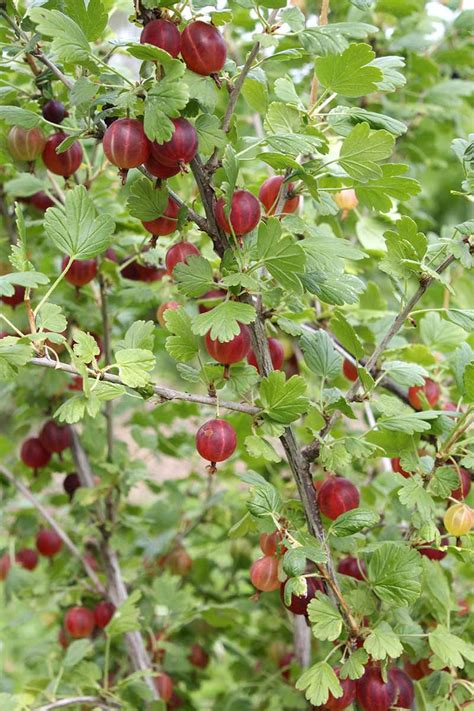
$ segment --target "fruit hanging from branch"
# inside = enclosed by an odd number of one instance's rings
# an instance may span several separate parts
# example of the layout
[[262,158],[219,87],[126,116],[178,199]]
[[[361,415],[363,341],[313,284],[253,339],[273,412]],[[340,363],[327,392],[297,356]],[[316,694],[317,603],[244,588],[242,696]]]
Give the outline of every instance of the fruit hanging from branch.
[[181,37],[181,54],[187,66],[191,71],[204,76],[208,76],[220,72],[226,62],[227,50],[225,42],[219,31],[213,26],[209,24],[198,20],[190,23],[183,31]]

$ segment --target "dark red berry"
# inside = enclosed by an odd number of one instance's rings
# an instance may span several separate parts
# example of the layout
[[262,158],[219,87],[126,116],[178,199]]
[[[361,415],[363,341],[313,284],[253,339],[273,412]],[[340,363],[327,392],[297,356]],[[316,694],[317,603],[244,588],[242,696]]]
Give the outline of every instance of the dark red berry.
[[59,425],[53,420],[50,420],[44,424],[39,434],[39,439],[46,450],[52,453],[60,453],[69,447],[71,443],[71,431],[68,425],[63,426]]
[[208,353],[213,359],[222,364],[227,365],[237,362],[245,358],[249,351],[251,341],[250,332],[246,325],[240,323],[240,330],[239,334],[229,341],[223,343],[216,339],[212,339],[209,332],[205,338],[205,346]]
[[95,606],[94,611],[95,625],[102,629],[106,627],[109,623],[113,616],[116,608],[112,603],[106,601],[102,601]]
[[77,171],[82,162],[83,154],[81,145],[78,141],[74,141],[70,147],[65,151],[59,154],[56,151],[57,147],[67,138],[66,134],[61,132],[52,135],[48,138],[42,154],[43,161],[48,170],[55,174],[60,175],[67,178]]
[[25,548],[17,551],[15,558],[17,563],[27,570],[31,571],[35,569],[38,563],[38,556],[35,550],[29,548]]
[[281,673],[282,677],[288,682],[290,681],[291,671],[290,667],[296,659],[295,654],[291,652],[286,652],[278,661],[278,667],[282,670]]
[[200,455],[205,459],[213,463],[223,461],[229,458],[236,449],[237,441],[236,433],[231,424],[224,420],[216,419],[208,421],[201,426],[196,434],[196,448]]
[[382,679],[380,668],[373,666],[367,668],[363,676],[356,682],[357,692],[357,699],[361,707],[365,711],[387,711],[394,703],[396,696],[396,686],[392,679],[388,678],[386,682]]
[[191,650],[188,658],[191,664],[196,667],[201,669],[205,669],[209,663],[209,656],[202,646],[198,643],[194,643],[191,647]]
[[68,494],[70,498],[72,498],[76,490],[81,487],[80,479],[77,473],[74,472],[67,475],[63,481],[63,485],[64,491]]
[[219,289],[214,289],[207,292],[202,296],[198,299],[203,303],[200,303],[198,308],[200,313],[205,313],[213,308],[225,298],[226,294],[225,290]]
[[[268,215],[274,215],[277,206],[284,181],[284,176],[271,176],[261,186],[259,192],[259,198],[265,208]],[[287,214],[294,213],[298,208],[300,200],[299,195],[293,195],[294,183],[288,185],[288,197],[285,201],[282,208],[279,212],[282,214]]]
[[423,406],[418,393],[422,391],[426,399],[431,407],[435,407],[439,400],[441,393],[440,387],[436,382],[429,378],[426,378],[423,386],[413,386],[408,389],[408,399],[413,408],[417,410],[422,410]]
[[405,660],[404,665],[404,669],[410,678],[414,680],[419,680],[431,674],[433,670],[429,666],[429,659],[422,659],[418,661],[413,663],[408,660]]
[[152,156],[151,155],[145,163],[144,162],[144,167],[155,177],[162,179],[166,179],[174,176],[180,173],[180,167],[177,163],[175,166],[169,166],[163,165]]
[[197,73],[205,76],[217,73],[222,69],[225,63],[227,53],[225,41],[217,29],[213,26],[207,23],[200,21],[195,21],[190,23],[184,30],[181,36],[181,54],[187,67],[191,70]]
[[461,500],[467,497],[470,491],[471,487],[471,475],[469,471],[463,468],[459,468],[458,474],[460,479],[460,486],[455,490],[451,492],[451,496],[457,500]]
[[176,58],[179,54],[181,49],[181,35],[175,24],[167,20],[162,19],[158,19],[148,23],[144,28],[140,37],[140,43],[144,44],[146,43],[151,44],[164,50],[169,53],[172,57]]
[[34,207],[38,210],[44,212],[50,207],[54,207],[54,203],[49,197],[46,193],[41,191],[34,194],[28,199],[28,203]]
[[[67,281],[78,288],[83,286],[89,283],[96,277],[98,269],[97,259],[87,259],[85,260],[74,260],[64,278]],[[65,256],[62,261],[62,270],[64,271],[69,261],[69,257]]]
[[152,235],[159,236],[164,236],[173,233],[177,228],[177,220],[180,208],[178,204],[170,197],[166,208],[162,215],[162,216],[150,221],[143,221],[142,223],[146,230],[150,232]]
[[105,132],[103,139],[103,149],[106,156],[113,165],[125,170],[136,167],[147,161],[150,155],[150,143],[145,134],[142,121],[135,119],[129,119],[123,118],[115,121],[109,126]]
[[266,556],[272,556],[276,555],[278,549],[278,545],[281,540],[282,536],[280,531],[277,530],[272,533],[261,533],[259,540],[259,544],[262,551]]
[[76,606],[68,610],[65,616],[64,623],[64,627],[71,637],[76,638],[82,638],[89,637],[93,632],[95,625],[95,620],[93,612],[89,609],[80,606]]
[[68,114],[63,103],[57,100],[51,99],[44,104],[42,108],[42,114],[44,118],[48,121],[56,124],[60,124]]
[[358,561],[358,559],[352,556],[347,556],[340,561],[338,567],[338,572],[343,575],[349,576],[361,581],[363,580],[367,573],[365,562],[362,560]]
[[7,577],[9,573],[11,566],[11,558],[8,553],[4,553],[4,554],[0,556],[0,581],[4,581]]
[[36,546],[39,553],[46,557],[53,557],[62,549],[62,540],[58,534],[52,529],[43,529],[38,532],[36,539]]
[[63,649],[66,649],[69,645],[69,638],[67,632],[63,629],[65,628],[61,628],[59,631],[58,636],[58,642]]
[[164,314],[168,309],[174,310],[178,310],[180,307],[182,305],[175,301],[168,301],[161,304],[158,308],[156,313],[158,321],[162,328],[166,328],[167,326]]
[[288,606],[285,602],[285,587],[288,582],[288,580],[281,584],[280,589],[280,596],[283,603],[287,609],[296,615],[306,615],[308,606],[311,601],[316,595],[317,591],[325,592],[323,583],[319,578],[311,577],[306,578],[307,590],[306,594],[300,595],[292,594],[290,603]]
[[24,441],[21,448],[20,455],[22,462],[27,466],[35,470],[47,466],[51,458],[51,453],[45,449],[39,438],[30,438]]
[[189,572],[192,567],[193,563],[192,559],[184,547],[178,546],[166,556],[164,562],[174,575],[185,576]]
[[173,692],[173,683],[171,677],[166,673],[162,671],[157,676],[153,677],[154,683],[162,701],[167,702],[171,699]]
[[[272,364],[274,370],[280,370],[283,364],[284,360],[284,351],[283,347],[277,339],[273,338],[269,338],[267,342],[268,342],[269,351]],[[260,369],[258,368],[256,356],[252,348],[251,348],[248,354],[247,359],[248,363],[256,368],[260,374]]]
[[261,214],[260,204],[257,198],[253,194],[246,190],[238,190],[233,193],[229,218],[229,220],[226,215],[224,198],[220,198],[215,205],[215,216],[218,226],[227,233],[229,234],[233,231],[238,236],[244,235],[250,232],[256,227],[260,220]]
[[336,667],[334,670],[339,679],[339,681],[343,691],[343,695],[337,698],[336,698],[330,693],[328,698],[323,707],[325,711],[343,711],[351,705],[355,701],[356,695],[356,682],[348,678],[344,679],[340,679],[339,674],[340,670]]
[[181,166],[190,162],[194,157],[197,151],[198,145],[198,138],[197,133],[194,127],[187,119],[182,118],[172,119],[174,127],[173,135],[170,140],[162,144],[152,143],[151,148],[153,158],[163,165],[172,167]]
[[152,282],[160,280],[166,274],[166,270],[152,265],[140,264],[138,261],[134,260],[126,265],[121,271],[123,277],[135,281]]
[[400,458],[392,458],[391,460],[392,470],[395,472],[399,473],[405,478],[409,478],[411,475],[411,473],[403,469],[403,468],[400,463]]
[[13,126],[8,134],[7,140],[9,151],[16,160],[27,161],[32,162],[41,155],[46,143],[46,138],[42,130],[38,127],[27,129],[20,126]]
[[[419,553],[424,556],[432,560],[438,561],[443,559],[447,556],[447,551],[443,551],[437,548],[427,545],[422,545],[418,547]],[[446,537],[441,540],[441,546],[448,546],[448,538]]]
[[343,363],[343,372],[345,377],[350,381],[355,382],[358,378],[358,371],[356,366],[349,361],[345,359]]
[[179,263],[186,262],[188,257],[192,255],[200,255],[200,252],[198,248],[190,242],[182,241],[172,246],[166,253],[165,262],[168,275],[172,275],[175,266]]
[[278,559],[270,556],[264,556],[253,563],[250,570],[250,578],[252,583],[257,590],[264,592],[270,592],[280,588],[280,582],[278,576]]
[[323,482],[317,494],[317,499],[321,512],[333,521],[342,514],[359,506],[360,496],[358,490],[352,482],[342,477],[337,477],[331,476]]
[[398,668],[391,668],[388,674],[389,679],[395,684],[396,690],[396,700],[394,706],[405,709],[412,709],[414,698],[414,689],[412,681],[406,672]]
[[4,303],[14,308],[18,305],[23,302],[25,294],[25,288],[21,286],[15,285],[14,287],[14,291],[13,295],[9,296],[4,295],[0,297],[0,300]]

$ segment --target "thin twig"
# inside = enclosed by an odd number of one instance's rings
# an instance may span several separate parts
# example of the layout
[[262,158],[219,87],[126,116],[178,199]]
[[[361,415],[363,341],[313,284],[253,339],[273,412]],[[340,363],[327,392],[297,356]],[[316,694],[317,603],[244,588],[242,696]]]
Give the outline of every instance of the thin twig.
[[[308,110],[311,111],[314,106],[316,102],[319,86],[319,82],[315,68],[313,74],[310,93],[310,97],[308,106]],[[330,0],[322,0],[320,13],[319,18],[318,26],[323,26],[328,24],[329,6]]]
[[113,708],[119,708],[114,702],[113,706],[109,705],[99,698],[94,696],[78,696],[76,697],[67,698],[55,701],[31,710],[34,711],[52,711],[55,709],[60,709],[75,705],[89,704],[107,711]]
[[[104,357],[106,367],[112,363],[112,358],[110,338],[110,324],[108,310],[107,289],[103,275],[100,275],[99,280],[101,303],[101,311],[103,331]],[[108,461],[113,461],[114,432],[113,411],[113,400],[108,400],[105,404],[105,412],[107,436],[107,457]]]

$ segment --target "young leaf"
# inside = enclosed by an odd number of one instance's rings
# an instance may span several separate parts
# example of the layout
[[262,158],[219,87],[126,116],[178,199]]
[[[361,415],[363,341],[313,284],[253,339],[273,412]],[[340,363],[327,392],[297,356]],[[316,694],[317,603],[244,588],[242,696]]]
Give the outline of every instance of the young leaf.
[[132,387],[142,387],[146,385],[150,382],[150,372],[155,366],[155,358],[152,352],[144,349],[132,348],[121,350],[116,351],[116,362],[118,366],[119,376],[125,385]]
[[124,634],[124,633],[140,629],[140,625],[139,621],[140,611],[138,607],[138,602],[141,596],[141,592],[135,589],[128,597],[125,601],[115,612],[111,620],[106,628],[106,634],[111,638]]
[[339,681],[332,667],[326,662],[319,662],[311,667],[303,673],[296,683],[296,688],[305,692],[306,697],[310,703],[316,706],[324,705],[328,699],[330,694],[336,698],[340,698],[344,694]]
[[209,332],[212,339],[217,339],[221,342],[227,342],[231,340],[240,333],[240,328],[239,323],[248,324],[254,321],[256,315],[255,308],[251,305],[231,300],[222,302],[212,309],[202,314],[195,316],[192,321],[192,329],[194,334],[203,336]]
[[342,514],[334,521],[329,530],[329,533],[337,537],[344,537],[352,535],[361,531],[366,528],[372,528],[379,522],[380,518],[378,514],[367,509],[355,508]]
[[321,84],[330,91],[348,97],[359,97],[375,91],[379,82],[383,79],[382,70],[370,65],[371,61],[375,58],[375,53],[368,44],[351,44],[342,54],[318,58],[315,62],[315,70]]
[[176,310],[168,309],[165,313],[165,318],[167,329],[173,334],[166,339],[166,349],[171,357],[181,362],[187,362],[193,359],[199,351],[199,343],[198,339],[193,333],[191,326],[191,319],[183,307]]
[[186,296],[195,298],[201,296],[215,287],[215,283],[213,277],[213,271],[209,261],[201,256],[195,255],[191,255],[183,262],[177,264],[173,271],[173,276],[178,285],[178,290]]
[[263,407],[268,418],[282,424],[289,424],[298,418],[307,408],[308,402],[304,395],[306,391],[306,385],[303,379],[299,376],[292,376],[287,382],[285,374],[281,371],[274,371],[262,380],[259,391],[260,399]]
[[339,638],[343,627],[343,621],[337,608],[329,600],[327,596],[318,591],[315,598],[308,604],[308,614],[314,636],[321,641],[333,641]]
[[375,593],[383,602],[396,607],[403,607],[411,604],[419,597],[421,590],[421,561],[420,554],[414,550],[400,544],[388,542],[383,542],[374,552],[369,562],[368,569],[368,577],[372,588]]

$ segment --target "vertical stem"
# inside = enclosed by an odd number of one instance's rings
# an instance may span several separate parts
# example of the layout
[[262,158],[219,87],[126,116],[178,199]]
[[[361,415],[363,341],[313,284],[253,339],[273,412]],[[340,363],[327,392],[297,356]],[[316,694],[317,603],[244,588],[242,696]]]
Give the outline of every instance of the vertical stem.
[[305,616],[299,615],[293,615],[293,643],[295,655],[300,665],[303,669],[309,667],[311,659],[311,630],[307,623]]
[[[103,275],[99,275],[99,280],[101,303],[101,310],[103,330],[103,338],[105,362],[107,366],[111,364],[112,360],[111,354],[110,333],[110,323],[108,309],[107,290]],[[105,404],[105,413],[107,433],[107,458],[110,463],[113,459],[114,429],[113,416],[113,402],[108,400]]]
[[[309,103],[308,105],[308,109],[310,112],[317,100],[317,95],[319,87],[319,82],[315,69],[314,71],[311,86]],[[328,24],[329,4],[330,0],[322,0],[320,13],[319,18],[319,26],[323,26]]]

